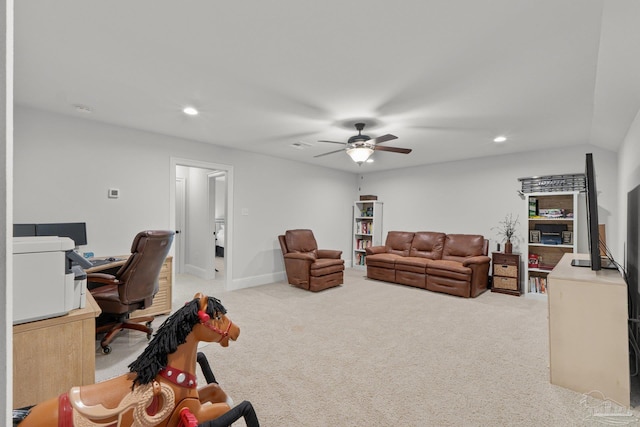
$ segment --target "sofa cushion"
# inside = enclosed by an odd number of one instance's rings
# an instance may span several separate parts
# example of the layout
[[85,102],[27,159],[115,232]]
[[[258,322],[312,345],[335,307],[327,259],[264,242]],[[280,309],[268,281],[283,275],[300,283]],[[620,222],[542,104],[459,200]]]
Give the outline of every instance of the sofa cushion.
[[434,275],[442,277],[448,277],[452,279],[467,281],[469,280],[472,273],[472,269],[464,266],[460,262],[451,260],[428,260],[427,262],[426,271],[427,275]]
[[387,253],[381,253],[379,254],[367,255],[365,259],[366,265],[369,266],[385,268],[394,269],[396,260],[401,259],[403,257],[397,254]]
[[442,257],[445,241],[446,234],[437,232],[416,232],[413,238],[411,245],[409,256],[414,257],[418,257],[434,259],[441,259]]
[[444,260],[450,260],[462,262],[465,258],[482,255],[487,255],[485,252],[485,238],[481,235],[449,234],[447,234],[445,241],[442,258]]
[[310,274],[317,277],[333,273],[340,272],[344,270],[344,260],[340,259],[321,258],[312,263],[310,267]]
[[393,254],[403,256],[408,256],[411,246],[412,241],[414,236],[414,232],[390,231],[387,236],[385,244],[385,251],[389,254]]
[[423,257],[400,257],[395,262],[395,266],[396,270],[401,271],[406,271],[425,274],[427,265],[428,259]]

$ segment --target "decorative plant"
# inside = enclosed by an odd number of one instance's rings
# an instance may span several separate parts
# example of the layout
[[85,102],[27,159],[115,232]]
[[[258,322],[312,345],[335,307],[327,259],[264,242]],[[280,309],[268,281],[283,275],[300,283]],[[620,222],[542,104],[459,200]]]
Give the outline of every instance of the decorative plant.
[[514,218],[511,213],[505,216],[504,220],[499,222],[499,226],[491,228],[497,231],[498,236],[504,237],[504,241],[510,242],[516,233],[517,227],[519,224],[519,214]]

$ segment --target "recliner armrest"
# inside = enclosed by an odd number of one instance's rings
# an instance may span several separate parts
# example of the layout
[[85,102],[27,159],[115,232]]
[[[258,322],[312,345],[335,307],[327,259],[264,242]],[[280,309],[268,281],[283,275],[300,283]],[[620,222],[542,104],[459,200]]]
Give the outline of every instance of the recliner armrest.
[[342,251],[338,250],[332,250],[320,249],[316,252],[318,253],[318,258],[341,259]]
[[490,257],[486,256],[474,256],[464,259],[462,263],[464,265],[462,266],[467,266],[475,264],[485,264],[490,263],[491,259]]
[[89,283],[104,284],[102,285],[120,284],[121,282],[112,275],[103,273],[91,273],[87,275],[87,282]]
[[374,246],[365,248],[365,251],[366,255],[371,255],[375,254],[384,253],[386,252],[386,247],[382,245],[378,246]]
[[290,253],[284,254],[284,258],[287,259],[291,259],[308,260],[313,262],[316,258],[313,253],[308,253],[292,252],[294,253]]

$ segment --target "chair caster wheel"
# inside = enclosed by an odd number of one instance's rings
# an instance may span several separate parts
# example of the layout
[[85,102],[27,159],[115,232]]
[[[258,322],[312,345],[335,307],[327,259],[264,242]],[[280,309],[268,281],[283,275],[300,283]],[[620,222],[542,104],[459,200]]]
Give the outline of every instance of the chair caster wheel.
[[111,353],[112,349],[111,347],[107,345],[102,347],[102,353],[106,355]]

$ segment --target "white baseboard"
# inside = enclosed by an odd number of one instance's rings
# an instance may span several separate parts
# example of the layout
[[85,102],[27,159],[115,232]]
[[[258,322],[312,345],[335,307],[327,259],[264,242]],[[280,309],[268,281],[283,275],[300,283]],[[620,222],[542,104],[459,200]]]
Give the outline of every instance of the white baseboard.
[[184,268],[186,273],[198,277],[202,279],[207,280],[215,279],[215,271],[210,272],[200,267],[193,265],[189,264],[185,264]]
[[234,280],[230,284],[230,288],[226,290],[237,290],[246,288],[253,287],[276,282],[286,281],[286,273],[283,271],[258,276],[254,276],[240,279]]

